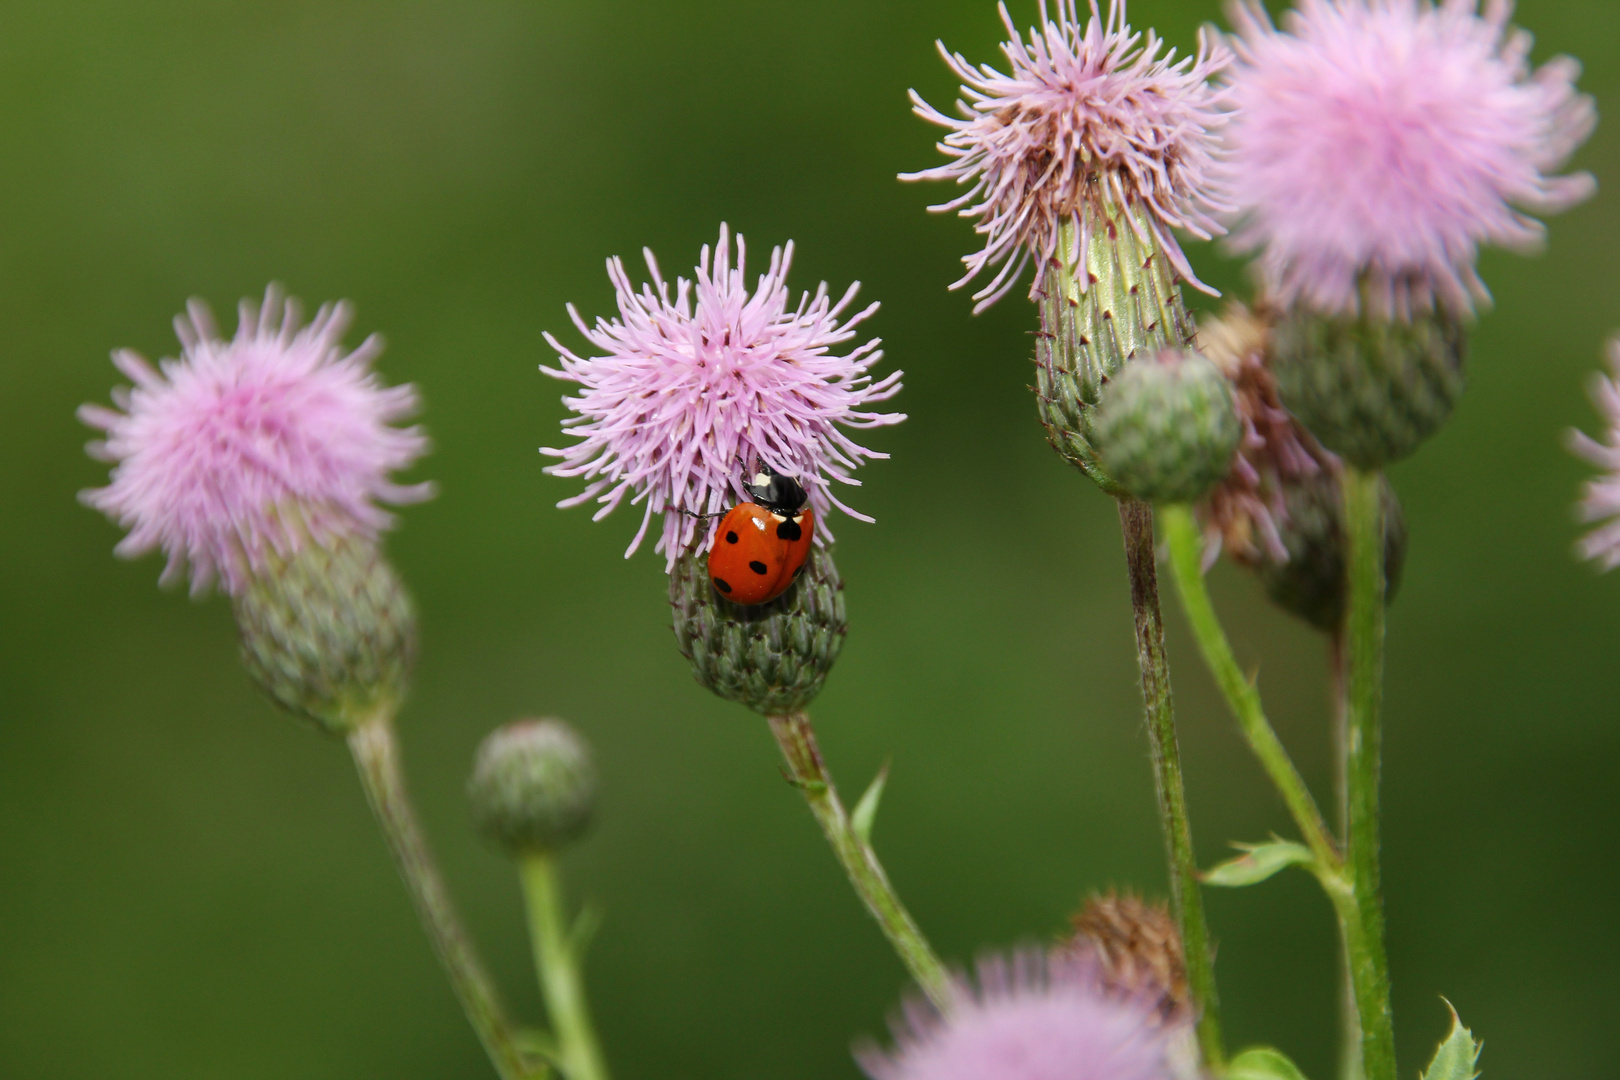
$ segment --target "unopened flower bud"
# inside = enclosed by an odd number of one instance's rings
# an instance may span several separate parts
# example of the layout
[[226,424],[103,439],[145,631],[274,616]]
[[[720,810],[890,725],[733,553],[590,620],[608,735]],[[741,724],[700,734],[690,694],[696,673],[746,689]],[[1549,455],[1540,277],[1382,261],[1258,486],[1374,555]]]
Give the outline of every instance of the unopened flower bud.
[[1105,471],[1130,495],[1149,502],[1188,502],[1200,497],[1225,478],[1243,433],[1228,379],[1214,363],[1196,352],[1166,350],[1126,365],[1103,389],[1093,429],[1096,449]]
[[[1279,518],[1279,537],[1289,556],[1285,562],[1266,556],[1253,563],[1272,602],[1321,630],[1330,631],[1340,625],[1347,609],[1348,581],[1348,545],[1338,480],[1334,472],[1325,470],[1317,475],[1296,479],[1284,487],[1285,513]],[[1398,590],[1407,546],[1407,533],[1400,502],[1386,479],[1382,484],[1384,531],[1385,602],[1390,603]]]
[[514,721],[490,734],[480,746],[467,791],[475,826],[481,834],[513,854],[555,851],[579,837],[587,829],[595,809],[598,786],[597,775],[588,746],[571,727],[559,719]]
[[846,632],[843,586],[830,551],[814,547],[796,582],[777,598],[761,605],[741,606],[719,596],[708,578],[705,553],[688,551],[677,559],[669,578],[674,631],[680,651],[690,662],[695,680],[721,697],[743,704],[766,716],[785,715],[805,708],[818,693],[841,649]]
[[400,702],[415,652],[415,617],[409,597],[375,541],[363,536],[336,534],[319,543],[307,539],[290,555],[267,554],[233,604],[240,633],[242,658],[253,678],[278,704],[333,734],[343,735],[380,710]]
[[1278,320],[1272,336],[1272,364],[1282,401],[1326,448],[1360,468],[1375,469],[1408,456],[1449,418],[1465,387],[1465,329],[1459,321],[1440,313],[1415,314],[1410,320],[1314,314],[1296,310]]

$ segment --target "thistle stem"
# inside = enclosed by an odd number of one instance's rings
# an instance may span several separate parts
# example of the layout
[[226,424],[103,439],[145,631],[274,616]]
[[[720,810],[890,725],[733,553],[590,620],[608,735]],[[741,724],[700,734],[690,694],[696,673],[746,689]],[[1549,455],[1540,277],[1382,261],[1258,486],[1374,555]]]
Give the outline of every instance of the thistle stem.
[[[1347,768],[1348,756],[1347,643],[1342,622],[1329,636],[1329,664],[1332,691],[1335,805],[1338,835],[1346,836],[1348,828],[1348,791]],[[1348,952],[1340,957],[1340,1050],[1339,1073],[1341,1080],[1364,1080],[1362,1057],[1362,1033]]]
[[1198,1015],[1198,1038],[1207,1068],[1218,1072],[1224,1062],[1215,980],[1184,788],[1156,577],[1153,510],[1149,505],[1132,499],[1120,499],[1119,508],[1130,581],[1142,692],[1160,815],[1168,855],[1172,903],[1182,937],[1189,986]]
[[1362,1057],[1366,1080],[1397,1080],[1379,865],[1381,710],[1385,624],[1384,514],[1379,472],[1346,467],[1341,480],[1349,545],[1350,585],[1347,623],[1348,637],[1347,749],[1348,863],[1359,918],[1346,943],[1362,1033]]
[[951,982],[947,971],[895,891],[871,845],[855,829],[841,801],[818,746],[811,721],[804,712],[769,717],[769,725],[787,763],[792,783],[799,788],[855,889],[915,981],[937,1008],[945,1012],[952,1004]]
[[553,854],[535,851],[522,857],[520,869],[526,901],[536,971],[558,1043],[559,1066],[566,1080],[608,1080],[608,1071],[593,1027],[581,972],[578,948],[567,930],[561,884]]
[[514,1042],[513,1033],[496,990],[458,916],[417,821],[407,793],[391,714],[384,713],[362,720],[346,738],[357,766],[359,777],[428,936],[471,1023],[502,1080],[526,1080],[545,1071],[530,1069]]
[[1309,790],[1265,714],[1258,689],[1239,666],[1210,599],[1202,569],[1202,539],[1196,521],[1187,505],[1169,505],[1158,508],[1169,542],[1174,577],[1182,605],[1205,660],[1239,724],[1244,737],[1283,798],[1303,838],[1319,863],[1336,869],[1343,863],[1325,820]]

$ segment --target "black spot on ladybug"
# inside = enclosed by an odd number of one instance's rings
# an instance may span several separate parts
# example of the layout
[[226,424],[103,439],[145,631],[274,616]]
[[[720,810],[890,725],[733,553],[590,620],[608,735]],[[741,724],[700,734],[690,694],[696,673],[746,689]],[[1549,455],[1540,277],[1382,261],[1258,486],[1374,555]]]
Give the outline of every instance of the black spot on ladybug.
[[755,573],[759,575],[763,575],[767,573],[769,569],[765,563],[756,560],[749,563],[749,568]]
[[802,535],[802,528],[794,519],[786,519],[779,523],[776,529],[777,537],[789,542],[798,541]]
[[739,539],[736,531],[727,531],[725,538],[727,543],[732,544],[737,544]]
[[714,585],[721,591],[728,594],[732,592],[732,586],[723,579],[717,578],[712,578]]

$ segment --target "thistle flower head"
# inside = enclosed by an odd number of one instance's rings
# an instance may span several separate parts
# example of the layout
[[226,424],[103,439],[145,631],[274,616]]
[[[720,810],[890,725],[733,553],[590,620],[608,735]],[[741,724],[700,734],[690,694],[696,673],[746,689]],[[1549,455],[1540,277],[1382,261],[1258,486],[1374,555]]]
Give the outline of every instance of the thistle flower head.
[[195,299],[174,323],[182,346],[180,359],[164,359],[156,369],[132,350],[115,351],[112,361],[135,385],[112,392],[116,409],[87,404],[78,411],[82,421],[107,435],[87,448],[94,457],[114,463],[109,486],[83,492],[80,498],[130,530],[116,550],[128,558],[162,547],[168,558],[163,581],[176,579],[188,568],[194,594],[217,578],[225,591],[238,596],[272,556],[290,556],[305,542],[339,535],[373,537],[393,520],[377,503],[405,504],[430,497],[430,485],[396,485],[389,473],[409,467],[429,446],[420,428],[392,426],[417,411],[418,398],[413,386],[386,387],[369,367],[383,346],[375,335],[347,354],[339,342],[352,317],[347,303],[323,306],[309,325],[301,327],[300,307],[272,284],[261,307],[243,300],[234,339],[222,340],[206,305]]
[[1258,268],[1270,300],[1283,307],[1301,304],[1325,313],[1354,314],[1366,303],[1375,315],[1402,315],[1440,305],[1464,315],[1489,297],[1474,268],[1480,244],[1526,249],[1541,240],[1543,227],[1526,213],[1560,211],[1586,198],[1595,187],[1589,174],[1554,175],[1595,126],[1594,103],[1573,89],[1579,66],[1565,56],[1532,70],[1528,61],[1529,35],[1508,25],[1509,0],[1453,0],[1302,0],[1277,29],[1258,0],[1231,0],[1236,61],[1228,71],[1233,117],[1226,129],[1228,193],[1240,216],[1232,242],[1239,251],[1260,251]]
[[1172,1075],[1172,1043],[1179,1029],[1161,1022],[1154,1002],[1120,999],[1103,988],[1092,962],[1072,955],[1020,952],[1008,957],[992,957],[980,963],[976,984],[958,983],[958,998],[948,1016],[941,1017],[922,1003],[913,1002],[895,1025],[896,1048],[888,1054],[870,1047],[856,1053],[871,1080],[1168,1080]]
[[581,392],[563,400],[577,415],[563,421],[564,431],[580,440],[565,449],[542,448],[542,453],[561,459],[547,473],[586,479],[585,491],[559,503],[562,508],[596,500],[598,521],[626,499],[645,505],[643,520],[625,556],[637,549],[655,513],[665,515],[656,549],[666,555],[666,569],[715,526],[694,515],[714,515],[749,497],[743,485],[761,463],[796,479],[807,491],[817,518],[817,541],[831,537],[824,523],[830,505],[859,520],[872,520],[848,508],[831,492],[831,481],[858,486],[851,471],[865,459],[887,457],[859,446],[842,429],[897,424],[905,415],[870,410],[901,390],[900,371],[874,381],[869,369],[883,356],[875,338],[842,355],[833,350],[856,337],[856,327],[879,307],[876,303],[849,315],[858,282],[833,303],[824,283],[793,305],[786,282],[794,247],[777,248],[752,291],[747,287],[744,240],[738,235],[734,263],[729,229],[722,225],[716,248],[704,247],[693,279],[666,283],[650,250],[644,253],[652,283],[635,288],[618,257],[608,260],[608,273],[617,293],[618,317],[588,325],[571,304],[568,310],[578,330],[602,355],[580,357],[547,333],[546,339],[560,354],[560,368],[541,367],[546,374],[581,385]]
[[1601,475],[1587,482],[1578,511],[1583,521],[1603,523],[1579,541],[1578,550],[1582,556],[1595,562],[1606,572],[1620,565],[1620,336],[1609,344],[1610,376],[1595,375],[1591,384],[1591,395],[1607,427],[1600,441],[1576,430],[1570,433],[1570,449],[1604,471]]
[[1239,305],[1232,305],[1218,317],[1205,320],[1200,329],[1200,347],[1230,380],[1244,434],[1226,477],[1198,507],[1207,533],[1206,563],[1212,563],[1224,548],[1238,562],[1253,566],[1264,558],[1286,563],[1289,556],[1280,531],[1286,526],[1286,491],[1289,484],[1336,466],[1336,460],[1283,408],[1267,359],[1268,327],[1263,319]]
[[950,131],[938,145],[950,163],[900,177],[907,180],[951,180],[972,187],[958,198],[931,208],[978,219],[974,230],[986,239],[984,249],[963,258],[968,273],[951,287],[961,287],[992,267],[998,269],[974,297],[978,313],[1009,292],[1030,260],[1035,262],[1034,296],[1058,253],[1060,227],[1072,221],[1079,251],[1085,249],[1086,209],[1100,199],[1141,209],[1143,222],[1182,278],[1202,289],[1170,230],[1177,227],[1205,240],[1223,231],[1212,215],[1222,208],[1209,193],[1216,152],[1215,132],[1223,124],[1222,92],[1206,81],[1229,61],[1225,47],[1202,36],[1197,54],[1177,60],[1151,30],[1145,36],[1126,25],[1124,0],[1111,0],[1106,19],[1092,0],[1089,19],[1082,23],[1076,0],[1058,0],[1055,19],[1041,0],[1040,25],[1021,38],[1003,3],[999,9],[1010,38],[1002,47],[1009,71],[974,64],[939,44],[940,53],[962,82],[959,119],[939,112],[911,91],[915,113]]

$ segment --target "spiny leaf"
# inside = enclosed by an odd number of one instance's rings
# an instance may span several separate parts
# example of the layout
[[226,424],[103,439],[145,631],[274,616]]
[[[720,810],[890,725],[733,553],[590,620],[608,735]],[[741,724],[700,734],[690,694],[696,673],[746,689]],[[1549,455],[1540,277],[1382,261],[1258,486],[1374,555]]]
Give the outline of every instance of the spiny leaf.
[[1245,853],[1216,866],[1200,875],[1207,885],[1230,887],[1245,886],[1262,882],[1290,865],[1309,865],[1314,862],[1314,857],[1308,848],[1296,842],[1275,840],[1267,843],[1252,845],[1238,845]]
[[1227,1080],[1305,1080],[1304,1076],[1293,1062],[1282,1052],[1273,1047],[1251,1047],[1238,1054],[1229,1062],[1225,1076]]
[[851,826],[863,844],[868,844],[881,798],[889,771],[890,763],[886,760],[858,802],[851,816]]
[[1448,1037],[1441,1043],[1421,1080],[1473,1080],[1478,1076],[1477,1061],[1483,1044],[1475,1040],[1470,1030],[1463,1027],[1457,1014],[1450,1002],[1446,1001],[1447,1008],[1451,1011],[1453,1023]]

